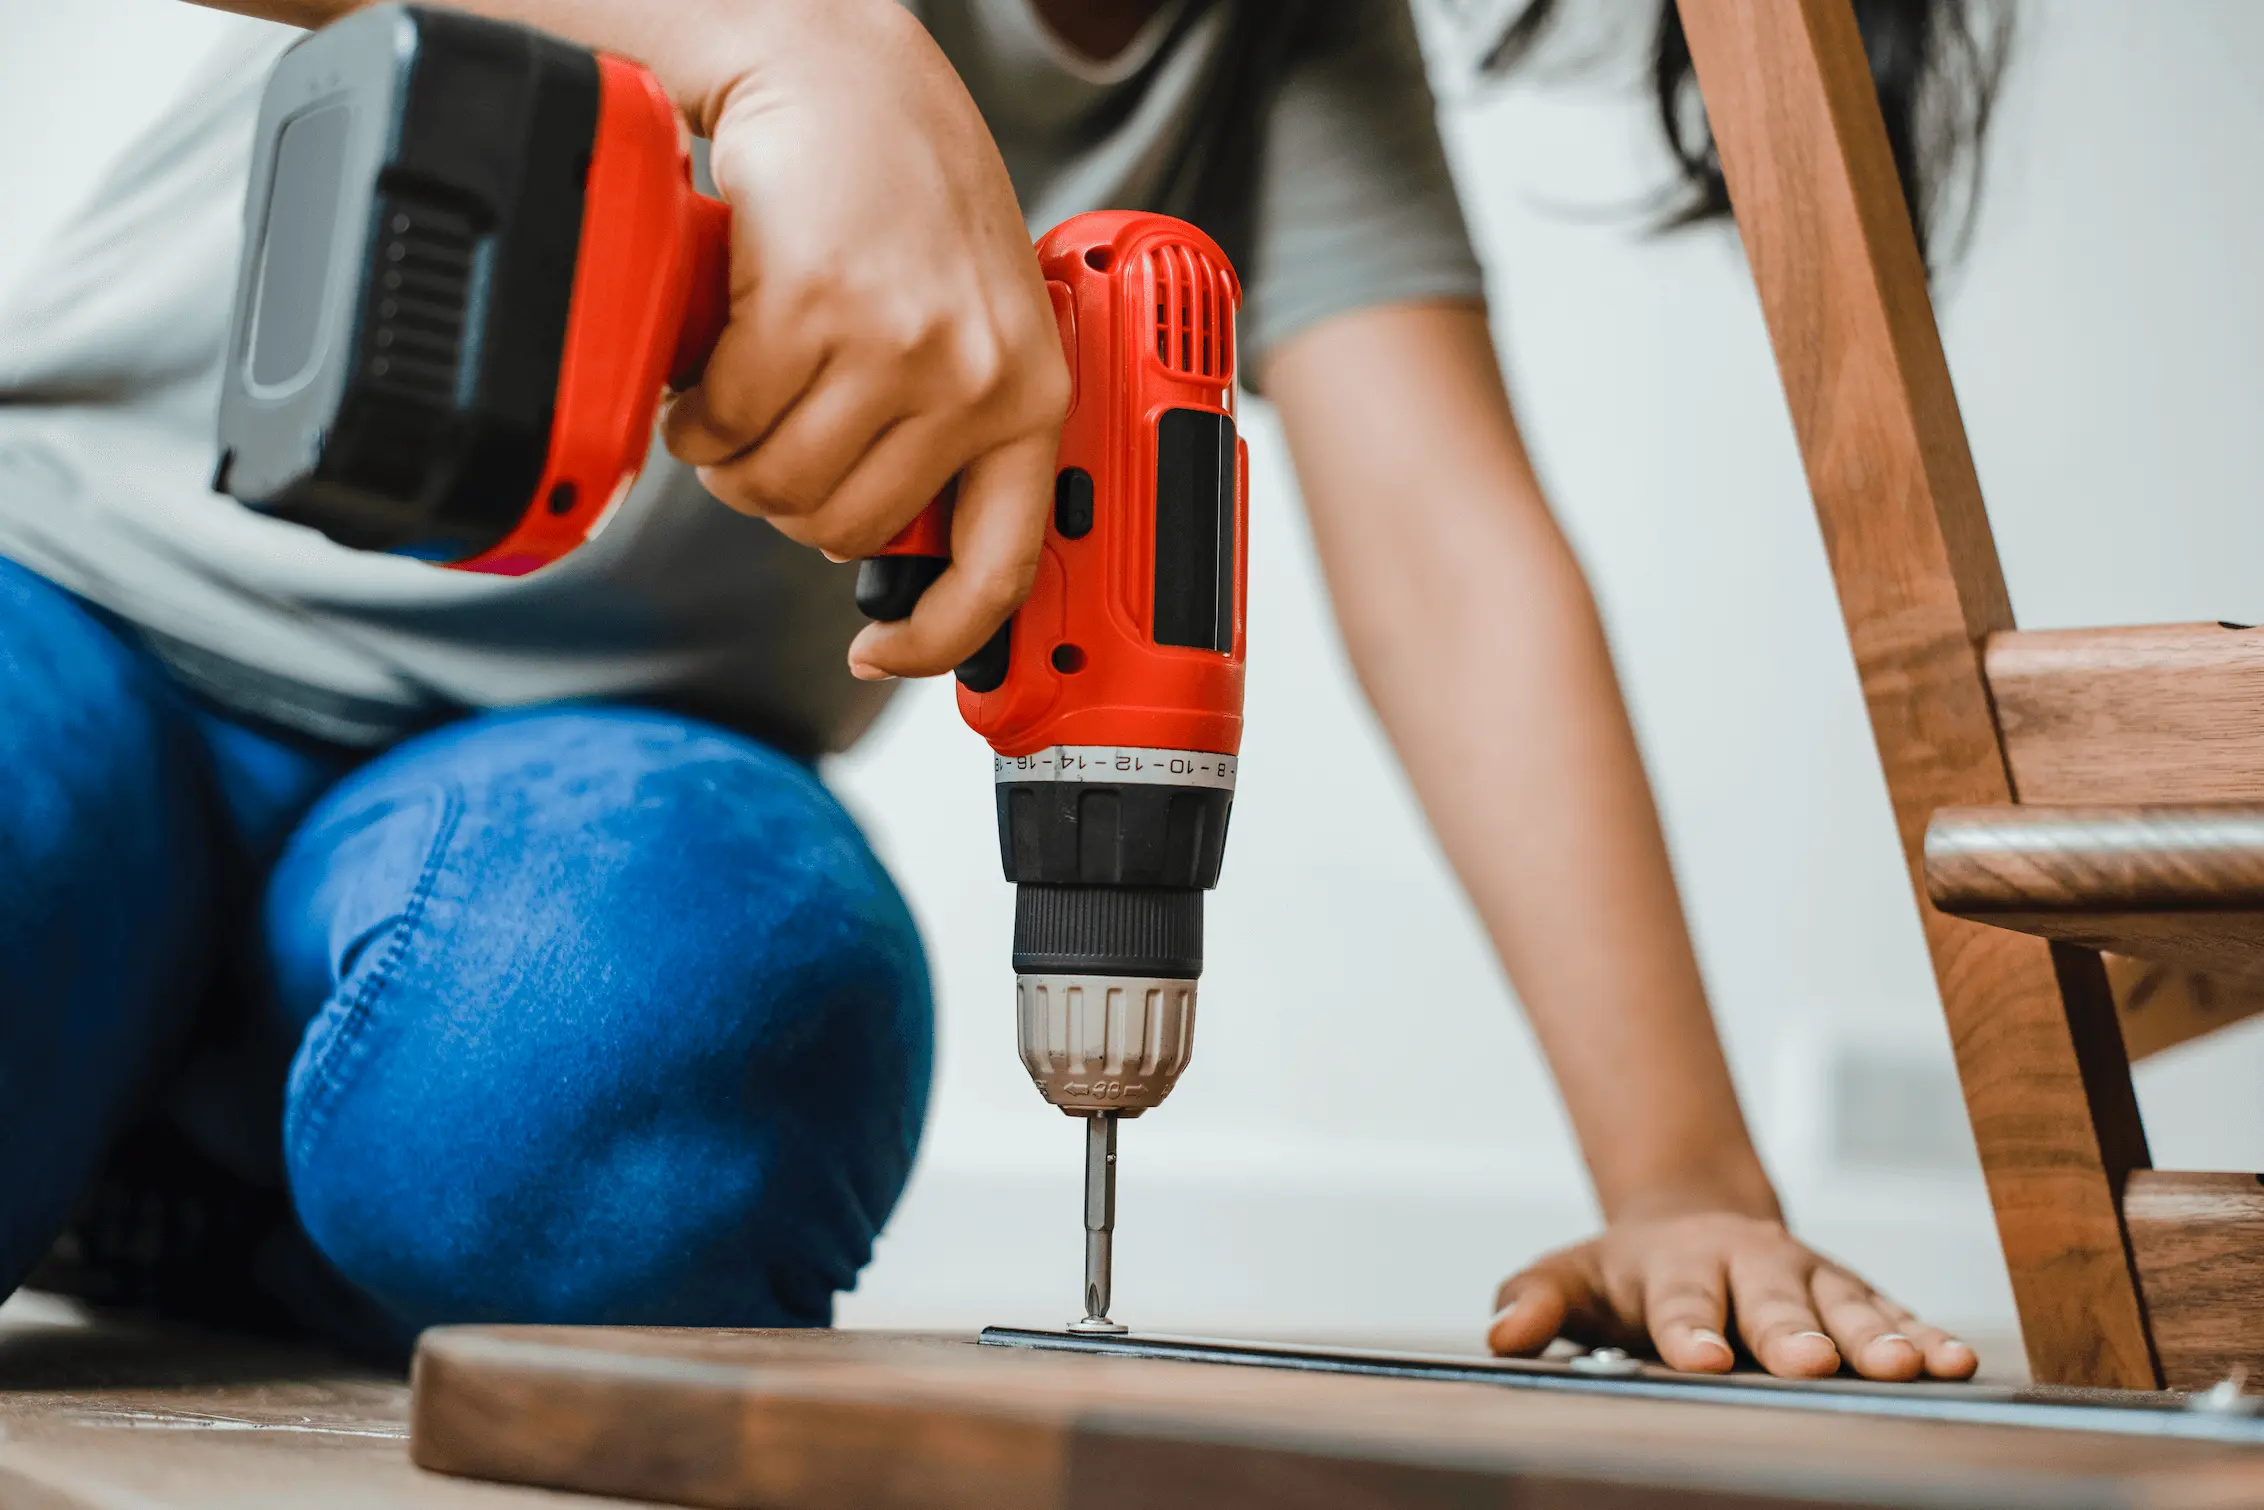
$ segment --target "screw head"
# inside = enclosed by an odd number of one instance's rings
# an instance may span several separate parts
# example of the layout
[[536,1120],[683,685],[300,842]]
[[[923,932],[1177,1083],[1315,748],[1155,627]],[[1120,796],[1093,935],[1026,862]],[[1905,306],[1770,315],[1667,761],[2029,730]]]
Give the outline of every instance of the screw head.
[[1129,1327],[1104,1317],[1089,1316],[1067,1323],[1067,1330],[1073,1333],[1088,1335],[1123,1335],[1129,1332]]
[[1605,1346],[1592,1349],[1588,1352],[1572,1359],[1569,1366],[1577,1372],[1602,1377],[1629,1377],[1641,1374],[1644,1365],[1621,1348]]
[[2238,1372],[2220,1380],[2207,1390],[2190,1396],[2187,1402],[2187,1410],[2201,1413],[2233,1417],[2250,1417],[2256,1415],[2264,1401],[2244,1393],[2244,1374]]

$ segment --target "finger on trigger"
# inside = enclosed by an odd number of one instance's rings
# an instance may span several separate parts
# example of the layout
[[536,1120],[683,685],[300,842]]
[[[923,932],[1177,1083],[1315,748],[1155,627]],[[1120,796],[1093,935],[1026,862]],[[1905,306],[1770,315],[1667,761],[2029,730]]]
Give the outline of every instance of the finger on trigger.
[[1809,1285],[1817,1310],[1840,1355],[1864,1377],[1889,1382],[1904,1382],[1917,1376],[1925,1364],[1920,1348],[1900,1327],[1867,1287],[1851,1275],[1827,1264],[1815,1270]]
[[1645,1273],[1643,1307],[1651,1338],[1663,1361],[1677,1370],[1716,1373],[1729,1371],[1736,1357],[1724,1333],[1728,1302],[1726,1270],[1718,1260],[1710,1256],[1661,1259]]
[[887,674],[914,676],[937,674],[953,667],[981,648],[1027,595],[1034,581],[1051,500],[1055,436],[1047,434],[1017,440],[974,460],[963,473],[953,517],[952,560],[904,621],[867,626],[851,647],[852,664]]

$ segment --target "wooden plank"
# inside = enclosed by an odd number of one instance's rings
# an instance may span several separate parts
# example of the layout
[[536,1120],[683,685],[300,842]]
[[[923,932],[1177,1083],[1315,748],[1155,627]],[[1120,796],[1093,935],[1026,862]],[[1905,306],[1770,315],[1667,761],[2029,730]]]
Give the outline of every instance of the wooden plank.
[[[2120,1182],[2147,1158],[2104,980],[2066,1000],[2047,944],[1940,913],[1925,901],[1921,859],[1926,821],[1937,808],[2013,801],[1980,662],[1982,641],[2014,624],[1860,40],[1847,0],[1679,0],[1683,20],[1794,422],[1919,906],[2035,1377],[2042,1381],[2144,1387],[2157,1381],[2119,1215]],[[2077,1017],[2103,1013],[2106,1033]]]
[[1067,1471],[1068,1432],[1058,1414],[1012,1407],[963,1417],[919,1408],[916,1398],[893,1394],[865,1375],[812,1372],[809,1365],[897,1364],[917,1374],[946,1343],[842,1334],[451,1328],[426,1335],[415,1362],[412,1457],[420,1466],[443,1473],[706,1506],[754,1505],[828,1510],[915,1504],[941,1510],[1008,1510],[1057,1504]]
[[2264,1011],[2264,976],[2245,976],[2197,970],[2109,952],[2102,956],[2128,1056],[2135,1062],[2203,1036]]
[[467,1326],[427,1333],[417,1362],[412,1454],[429,1469],[698,1505],[786,1510],[1097,1510],[1166,1505],[1178,1510],[1380,1510],[1384,1507],[1579,1507],[2181,1505],[2264,1499],[2264,1447],[1719,1405],[975,1347],[967,1340],[878,1335]]
[[2264,1177],[2246,1174],[2139,1171],[2133,1175],[2125,1193],[2126,1215],[2163,1372],[2170,1388],[2201,1389],[2241,1368],[2252,1379],[2264,1379],[2264,1182]]
[[2054,805],[2264,802],[2264,630],[2206,623],[2138,627],[1995,633],[1986,642],[1986,670],[2015,787],[2022,802]]

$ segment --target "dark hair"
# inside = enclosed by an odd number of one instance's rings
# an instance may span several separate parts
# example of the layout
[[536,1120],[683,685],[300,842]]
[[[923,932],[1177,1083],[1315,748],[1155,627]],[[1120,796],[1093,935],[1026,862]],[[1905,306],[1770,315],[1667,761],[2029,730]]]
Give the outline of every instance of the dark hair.
[[[2009,50],[2012,17],[2008,6],[1983,0],[1852,0],[1885,121],[1886,132],[1921,250],[1929,256],[1952,200],[1951,189],[1962,180],[1966,189],[1952,242],[1961,251],[1970,225],[1984,140]],[[1661,224],[1671,228],[1729,216],[1730,201],[1699,94],[1690,51],[1674,0],[1661,0],[1650,46],[1649,82],[1658,123],[1677,168],[1679,183],[1669,194]],[[1483,60],[1487,73],[1504,74],[1531,57],[1560,14],[1559,0],[1531,0]]]

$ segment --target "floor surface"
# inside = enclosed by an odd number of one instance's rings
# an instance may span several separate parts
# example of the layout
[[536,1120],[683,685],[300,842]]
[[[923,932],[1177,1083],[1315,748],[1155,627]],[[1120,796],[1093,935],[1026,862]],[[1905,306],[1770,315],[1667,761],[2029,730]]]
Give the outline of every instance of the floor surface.
[[91,1324],[67,1303],[22,1293],[0,1308],[0,1506],[18,1510],[373,1510],[585,1510],[628,1502],[480,1484],[426,1473],[409,1464],[406,1449],[409,1391],[405,1379],[365,1370],[320,1352],[105,1321]]

